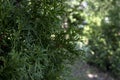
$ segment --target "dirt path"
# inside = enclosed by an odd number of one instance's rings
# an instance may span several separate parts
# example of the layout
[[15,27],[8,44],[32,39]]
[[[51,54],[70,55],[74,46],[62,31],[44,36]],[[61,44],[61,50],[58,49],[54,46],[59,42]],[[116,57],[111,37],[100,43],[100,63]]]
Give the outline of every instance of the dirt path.
[[78,60],[74,63],[75,64],[71,66],[72,71],[71,74],[75,79],[76,80],[116,80],[114,79],[107,73],[101,71],[94,67],[89,65],[85,62]]

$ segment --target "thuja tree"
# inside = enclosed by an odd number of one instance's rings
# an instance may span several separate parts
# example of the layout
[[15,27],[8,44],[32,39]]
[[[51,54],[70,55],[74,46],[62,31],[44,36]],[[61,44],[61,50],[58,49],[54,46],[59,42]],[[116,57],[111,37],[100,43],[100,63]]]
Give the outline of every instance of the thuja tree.
[[0,79],[3,80],[32,80],[55,80],[60,79],[59,77],[60,73],[63,68],[66,61],[69,62],[76,57],[76,56],[80,54],[74,48],[74,41],[75,41],[79,40],[75,38],[75,29],[69,26],[66,27],[66,20],[64,20],[66,16],[65,14],[66,12],[65,3],[64,5],[64,0],[1,0],[0,3],[0,54]]

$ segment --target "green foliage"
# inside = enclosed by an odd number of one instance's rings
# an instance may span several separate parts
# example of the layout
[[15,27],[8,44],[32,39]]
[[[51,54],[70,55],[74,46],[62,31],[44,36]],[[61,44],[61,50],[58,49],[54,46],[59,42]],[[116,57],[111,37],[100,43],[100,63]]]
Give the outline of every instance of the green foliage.
[[[69,4],[70,9],[68,9],[69,19],[70,25],[75,26],[73,27],[77,27],[81,28],[79,30],[82,34],[80,37],[83,42],[87,44],[88,48],[86,52],[86,56],[84,54],[83,57],[86,57],[86,60],[88,63],[94,65],[98,67],[104,71],[108,71],[112,73],[115,76],[119,77],[120,73],[120,57],[119,53],[120,41],[120,7],[119,5],[120,1],[118,0],[96,0],[98,1],[90,0],[74,0],[69,2],[70,6]],[[70,4],[73,3],[74,5]]]
[[[113,73],[114,76],[118,76],[119,78],[120,73],[120,69],[119,71],[120,65],[120,59],[119,50],[120,44],[119,39],[120,41],[119,31],[119,27],[120,23],[119,22],[120,18],[119,11],[120,13],[120,9],[117,8],[120,8],[118,4],[119,2],[119,0],[113,1],[115,0],[107,0],[107,2],[104,0],[102,1],[104,2],[100,1],[96,1],[94,4],[91,0],[90,2],[92,2],[92,7],[89,7],[93,10],[95,10],[94,14],[92,15],[92,19],[89,21],[94,22],[94,24],[90,24],[90,28],[92,28],[88,31],[90,31],[87,35],[89,34],[89,44],[88,44],[91,50],[89,55],[92,56],[88,58],[88,62],[91,64],[95,65],[99,67],[103,70],[105,71],[109,71]],[[96,18],[96,21],[94,21],[94,18]],[[103,12],[104,10],[104,14]],[[93,13],[92,11],[91,13]],[[101,6],[102,5],[104,6]]]
[[[0,3],[0,41],[1,39],[0,45],[1,47],[6,44],[9,49],[9,52],[8,50],[4,50],[3,54],[5,54],[5,51],[8,51],[6,55],[4,56],[0,56],[0,60],[1,64],[0,65],[0,80],[51,80],[55,80],[59,79],[60,74],[64,67],[65,61],[71,62],[74,58],[78,56],[80,52],[77,52],[74,48],[75,44],[74,43],[79,39],[75,37],[77,32],[75,28],[68,27],[70,28],[66,29],[60,27],[63,22],[63,18],[65,15],[65,7],[64,0],[20,0],[22,1],[14,0],[1,0]],[[2,47],[1,50],[3,50]]]

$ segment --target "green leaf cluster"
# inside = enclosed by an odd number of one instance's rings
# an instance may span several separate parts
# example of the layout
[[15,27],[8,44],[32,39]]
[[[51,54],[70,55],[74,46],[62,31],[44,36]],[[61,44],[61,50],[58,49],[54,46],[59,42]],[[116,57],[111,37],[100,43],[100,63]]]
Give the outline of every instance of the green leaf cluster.
[[[60,74],[64,67],[64,64],[71,62],[76,57],[80,54],[80,50],[78,53],[74,48],[75,42],[79,39],[75,37],[76,35],[76,29],[70,27],[67,29],[62,28],[62,23],[64,23],[64,17],[66,13],[65,8],[66,4],[64,4],[65,0],[1,0],[0,3],[0,47],[6,46],[4,51],[4,52],[0,51],[0,54],[6,54],[0,56],[0,80],[55,80],[59,80]],[[6,49],[9,48],[9,51],[7,50]],[[3,50],[1,47],[0,49]],[[7,54],[4,53],[6,52]]]

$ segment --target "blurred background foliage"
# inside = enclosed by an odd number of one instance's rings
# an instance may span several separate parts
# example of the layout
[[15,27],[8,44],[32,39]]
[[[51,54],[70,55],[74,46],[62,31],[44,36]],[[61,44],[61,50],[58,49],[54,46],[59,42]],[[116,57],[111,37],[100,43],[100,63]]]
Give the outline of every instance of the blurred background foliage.
[[69,0],[68,6],[69,4],[70,8],[69,10],[68,8],[69,20],[69,25],[76,27],[80,29],[80,40],[85,47],[82,49],[86,52],[85,53],[82,57],[91,65],[93,65],[99,67],[101,70],[110,72],[113,75],[119,79],[120,71],[120,53],[119,55],[120,48],[119,50],[120,44],[120,29],[119,31],[120,25],[120,5],[119,7],[120,1],[118,0],[96,0]]
[[83,35],[86,39],[84,42],[88,41],[87,45],[89,49],[86,53],[87,54],[86,59],[89,64],[94,65],[98,67],[104,71],[108,71],[112,73],[113,75],[118,77],[120,74],[120,57],[119,53],[120,41],[119,42],[120,38],[119,32],[120,24],[120,7],[119,5],[120,1],[118,0],[100,0],[96,1],[92,0],[84,0],[86,4],[87,2],[87,7],[84,11],[85,15],[85,20],[87,21],[88,25],[84,26]]
[[38,80],[62,80],[61,73],[64,68],[66,64],[70,64],[72,62],[78,57],[85,59],[89,64],[94,65],[98,67],[104,71],[108,71],[110,72],[119,78],[120,72],[120,48],[119,50],[120,44],[120,30],[119,32],[120,24],[120,5],[119,7],[120,1],[118,0],[1,0],[0,3],[0,60],[0,80]]

